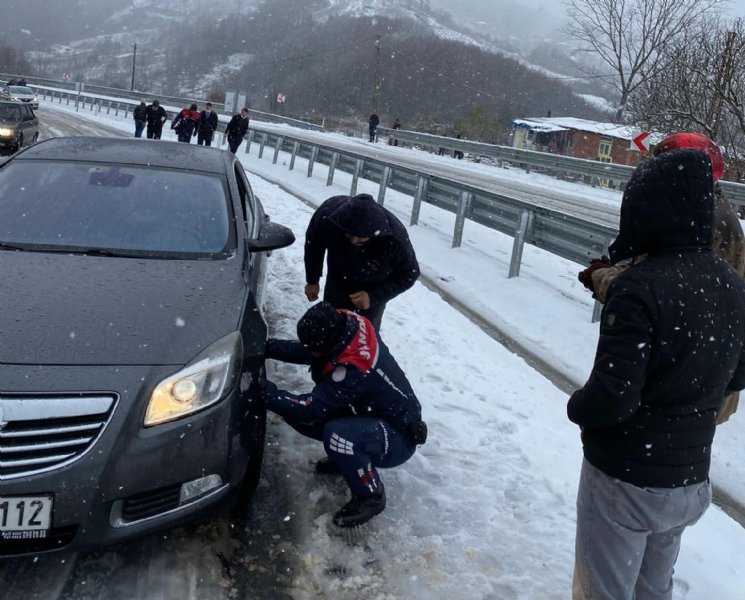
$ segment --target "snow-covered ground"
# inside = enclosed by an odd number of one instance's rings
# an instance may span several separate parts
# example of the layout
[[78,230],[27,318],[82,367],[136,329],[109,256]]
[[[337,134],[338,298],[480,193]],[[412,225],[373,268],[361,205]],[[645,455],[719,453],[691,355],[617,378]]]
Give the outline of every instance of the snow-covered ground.
[[[324,453],[319,444],[302,438],[274,418],[281,442],[266,451],[279,453],[296,490],[295,512],[287,515],[300,533],[303,574],[297,578],[294,591],[297,598],[373,598],[556,599],[569,597],[573,558],[574,504],[581,460],[580,432],[565,418],[566,395],[421,283],[388,305],[381,333],[412,382],[423,405],[431,439],[405,466],[381,473],[388,490],[389,507],[366,528],[360,541],[350,546],[330,525],[330,516],[347,499],[343,483],[318,479],[311,464]],[[454,216],[424,205],[419,225],[409,230],[426,278],[576,382],[582,382],[591,368],[598,328],[590,322],[593,301],[576,280],[577,265],[526,246],[520,278],[506,279],[512,239],[468,222],[461,249],[450,249]],[[289,173],[284,156],[273,166],[270,152],[258,160],[256,144],[250,154],[238,153],[246,169],[263,177],[250,177],[271,218],[293,228],[299,240],[292,247],[273,253],[270,263],[271,286],[267,301],[274,336],[294,336],[295,322],[308,306],[303,293],[302,242],[312,208],[296,199],[296,195],[314,206],[329,196],[348,192],[351,178],[337,171],[334,186],[325,187],[326,169],[317,164],[313,178],[307,180],[301,159]],[[699,523],[685,533],[676,572],[675,598],[738,600],[745,597],[745,530],[713,506]],[[717,432],[712,481],[738,498],[745,501],[745,470],[738,460],[742,452],[745,414],[737,414]],[[307,373],[300,368],[272,363],[268,372],[277,383],[298,391],[311,387]],[[385,203],[407,223],[412,199],[388,190]],[[102,117],[101,121],[130,134],[132,122]],[[360,181],[359,192],[377,193],[377,185]],[[448,159],[430,156],[434,166]]]

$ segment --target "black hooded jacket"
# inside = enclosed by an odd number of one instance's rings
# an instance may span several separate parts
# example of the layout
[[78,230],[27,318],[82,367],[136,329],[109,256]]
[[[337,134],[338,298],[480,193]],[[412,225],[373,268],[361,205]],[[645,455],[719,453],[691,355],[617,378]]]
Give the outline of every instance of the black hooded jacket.
[[706,155],[693,149],[667,152],[637,167],[623,196],[619,234],[609,251],[614,262],[645,253],[649,257],[627,269],[611,285],[603,310],[594,368],[585,386],[571,396],[567,407],[569,419],[581,426],[585,459],[608,475],[642,487],[678,487],[704,481],[708,476],[716,416],[726,392],[745,388],[745,283],[732,267],[712,252],[713,188],[710,162]]
[[[362,194],[354,197],[336,196],[328,199],[316,210],[307,228],[304,257],[307,283],[317,284],[322,274],[324,254],[327,254],[327,278],[347,293],[367,291],[373,305],[386,302],[411,287],[420,275],[419,266],[405,227],[392,213],[380,205],[370,195]],[[371,238],[365,243],[355,246],[349,242],[345,234]]]

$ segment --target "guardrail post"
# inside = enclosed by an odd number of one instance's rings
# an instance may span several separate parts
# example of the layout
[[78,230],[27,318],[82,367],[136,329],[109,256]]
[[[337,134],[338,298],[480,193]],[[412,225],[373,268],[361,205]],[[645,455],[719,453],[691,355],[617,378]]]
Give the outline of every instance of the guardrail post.
[[[69,106],[70,100],[70,96],[68,95],[70,94],[66,95],[66,106]],[[62,99],[60,95],[60,105],[61,103],[61,99]]]
[[350,195],[353,196],[357,195],[357,189],[359,177],[360,177],[364,170],[364,159],[357,159],[355,163],[355,167],[353,175],[352,182],[350,189]]
[[597,323],[600,319],[603,305],[599,300],[595,300],[593,308],[592,319],[592,323]]
[[309,159],[307,174],[308,178],[312,177],[314,164],[317,158],[318,152],[318,147],[314,145],[311,149],[311,153]]
[[529,230],[532,226],[533,218],[533,213],[529,211],[522,211],[520,215],[520,220],[514,237],[513,248],[510,264],[508,279],[519,276],[523,251],[526,236]]
[[111,104],[112,104],[111,101],[108,101],[107,104],[107,113],[105,114],[109,115],[110,114]]
[[418,224],[422,200],[427,197],[429,185],[429,179],[421,175],[419,175],[417,183],[417,189],[414,198],[410,223],[411,226]]
[[289,166],[289,170],[293,170],[294,169],[295,161],[299,148],[300,144],[296,140],[293,144],[293,147]]
[[460,197],[457,213],[454,233],[452,245],[453,248],[461,246],[466,216],[472,200],[472,193],[467,191],[462,191]]
[[333,180],[336,168],[338,164],[339,158],[339,152],[333,152],[331,162],[329,166],[328,176],[327,177],[326,186],[330,186],[333,184]]
[[276,142],[275,149],[273,157],[273,164],[276,164],[278,160],[278,156],[283,144],[283,137],[279,135]]
[[250,129],[245,149],[245,154],[249,154],[252,141],[253,141],[255,135],[255,131]]
[[263,156],[264,149],[268,138],[268,134],[263,132],[258,155],[258,158],[262,158]]
[[378,204],[382,205],[384,204],[386,191],[390,181],[392,169],[387,166],[383,168],[378,195],[377,202]]

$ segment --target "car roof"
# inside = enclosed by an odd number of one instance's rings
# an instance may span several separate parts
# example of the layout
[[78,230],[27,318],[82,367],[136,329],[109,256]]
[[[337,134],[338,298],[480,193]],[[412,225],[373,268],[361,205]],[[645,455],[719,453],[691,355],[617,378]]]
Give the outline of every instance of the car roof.
[[129,138],[83,137],[60,137],[47,139],[27,148],[17,155],[14,160],[30,160],[90,162],[120,164],[143,165],[224,174],[230,162],[228,156],[232,157],[229,152],[214,148],[176,142]]

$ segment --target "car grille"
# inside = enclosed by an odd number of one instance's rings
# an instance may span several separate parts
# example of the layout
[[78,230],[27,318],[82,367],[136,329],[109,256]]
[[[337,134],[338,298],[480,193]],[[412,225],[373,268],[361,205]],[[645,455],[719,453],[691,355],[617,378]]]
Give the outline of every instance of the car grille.
[[0,393],[0,480],[37,474],[66,465],[80,458],[95,442],[111,417],[116,399],[114,395],[37,396]]
[[159,514],[178,507],[180,499],[181,484],[175,485],[141,494],[131,496],[125,499],[122,504],[122,518],[126,521],[135,521]]

